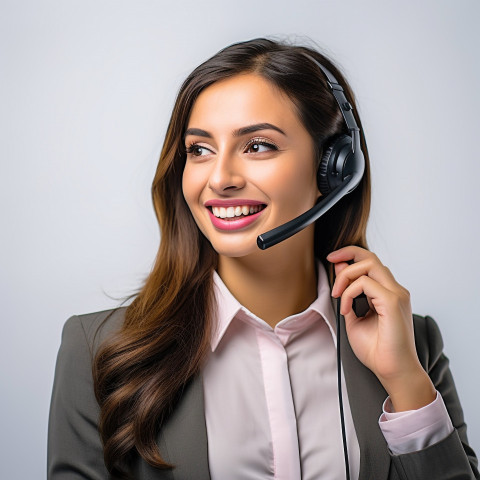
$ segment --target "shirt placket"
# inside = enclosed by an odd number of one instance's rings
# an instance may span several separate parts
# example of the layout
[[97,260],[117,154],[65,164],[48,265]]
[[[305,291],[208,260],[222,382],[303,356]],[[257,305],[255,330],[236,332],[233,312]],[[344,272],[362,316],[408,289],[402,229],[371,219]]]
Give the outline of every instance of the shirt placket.
[[273,463],[274,480],[293,480],[301,478],[297,425],[292,391],[288,366],[288,359],[286,351],[282,343],[273,331],[268,331],[261,329],[256,330],[257,339],[260,355],[267,407],[271,432],[273,455]]

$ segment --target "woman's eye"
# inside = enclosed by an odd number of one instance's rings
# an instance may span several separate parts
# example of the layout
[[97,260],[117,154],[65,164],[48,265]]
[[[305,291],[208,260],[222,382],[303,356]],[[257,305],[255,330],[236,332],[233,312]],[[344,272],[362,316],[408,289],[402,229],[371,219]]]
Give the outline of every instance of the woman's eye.
[[246,150],[247,153],[261,153],[273,150],[277,150],[277,147],[274,145],[264,141],[253,141],[247,145]]
[[194,144],[186,148],[187,155],[188,154],[190,154],[197,157],[206,155],[211,151],[205,147],[201,146],[197,144]]

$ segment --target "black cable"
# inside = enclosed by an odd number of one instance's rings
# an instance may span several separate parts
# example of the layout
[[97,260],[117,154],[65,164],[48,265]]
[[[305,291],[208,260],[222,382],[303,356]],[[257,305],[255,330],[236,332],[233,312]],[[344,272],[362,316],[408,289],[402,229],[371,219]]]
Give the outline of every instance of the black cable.
[[350,473],[348,453],[346,436],[343,403],[342,393],[341,370],[341,350],[340,345],[341,341],[340,320],[340,309],[341,303],[340,296],[337,300],[336,325],[337,337],[337,376],[338,394],[340,414],[342,434],[344,455],[346,475],[346,480],[350,480]]

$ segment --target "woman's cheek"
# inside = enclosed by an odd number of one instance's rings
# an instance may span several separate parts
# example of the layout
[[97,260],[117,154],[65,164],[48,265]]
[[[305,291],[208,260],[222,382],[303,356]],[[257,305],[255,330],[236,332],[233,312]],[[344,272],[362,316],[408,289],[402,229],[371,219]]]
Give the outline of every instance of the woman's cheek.
[[194,203],[195,198],[199,198],[199,184],[198,175],[195,175],[195,171],[186,164],[182,178],[182,188],[183,194],[188,206],[192,210]]

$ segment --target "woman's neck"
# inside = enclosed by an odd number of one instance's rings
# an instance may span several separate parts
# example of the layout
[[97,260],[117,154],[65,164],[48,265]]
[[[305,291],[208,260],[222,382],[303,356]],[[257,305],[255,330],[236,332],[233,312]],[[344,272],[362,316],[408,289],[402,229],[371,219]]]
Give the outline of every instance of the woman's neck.
[[317,298],[317,279],[316,264],[312,248],[294,252],[281,252],[279,248],[276,252],[261,252],[253,258],[249,257],[234,258],[219,256],[218,273],[229,290],[242,305],[269,324],[273,328],[282,319],[305,310]]

